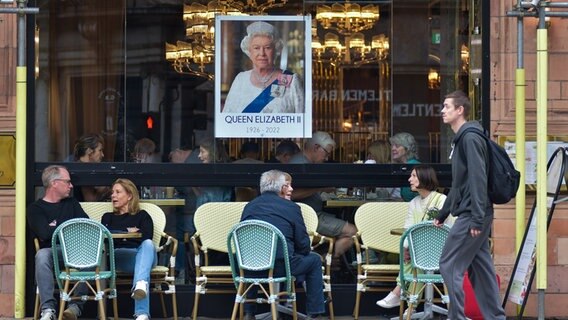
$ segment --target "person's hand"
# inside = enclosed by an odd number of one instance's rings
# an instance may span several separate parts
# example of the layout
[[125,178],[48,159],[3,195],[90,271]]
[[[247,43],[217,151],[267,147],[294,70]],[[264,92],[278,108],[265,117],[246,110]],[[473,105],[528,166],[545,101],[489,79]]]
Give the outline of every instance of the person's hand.
[[481,230],[476,228],[471,228],[470,231],[471,236],[475,238],[476,237],[480,235],[481,234]]
[[437,227],[439,227],[443,226],[443,222],[442,222],[439,220],[438,219],[434,219],[433,221],[433,225]]
[[127,231],[130,233],[134,233],[139,232],[139,228],[135,227],[127,227]]
[[411,258],[410,255],[409,250],[408,248],[404,248],[403,252],[404,256],[404,260],[405,262],[409,262]]

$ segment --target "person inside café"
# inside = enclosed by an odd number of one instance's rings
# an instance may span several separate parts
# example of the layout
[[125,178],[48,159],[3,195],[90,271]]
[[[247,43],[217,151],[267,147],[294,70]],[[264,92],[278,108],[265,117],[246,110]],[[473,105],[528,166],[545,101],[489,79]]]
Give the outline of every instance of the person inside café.
[[113,212],[106,212],[101,219],[101,223],[112,232],[131,233],[139,233],[141,237],[114,239],[115,266],[117,271],[130,273],[134,274],[131,297],[135,300],[134,305],[134,315],[136,320],[148,320],[150,316],[150,298],[149,289],[150,275],[152,268],[157,264],[157,253],[152,241],[154,228],[152,219],[148,213],[140,208],[140,199],[136,185],[131,180],[119,178],[112,184],[112,198]]
[[[229,158],[224,145],[219,140],[211,139],[205,139],[199,143],[199,152],[198,157],[203,164],[223,163],[227,163]],[[233,194],[233,188],[227,187],[194,187],[193,190],[196,195],[196,208],[199,208],[202,204],[210,202],[226,202],[231,201]]]
[[[306,312],[311,319],[319,318],[325,311],[323,288],[322,261],[319,255],[311,251],[311,244],[302,215],[300,207],[290,200],[293,193],[292,180],[290,174],[277,170],[272,170],[262,173],[260,180],[260,195],[245,206],[241,219],[243,221],[254,219],[265,221],[273,225],[281,231],[286,240],[290,262],[291,272],[298,282],[306,282]],[[277,252],[275,267],[275,275],[282,274],[284,267],[283,252]],[[246,303],[245,308],[245,320],[253,320],[257,305]],[[247,296],[253,299],[257,291],[251,290]]]
[[[334,188],[325,187],[323,188],[306,188],[296,189],[291,198],[297,202],[302,202],[312,207],[318,216],[318,223],[317,232],[323,235],[335,238],[335,245],[334,258],[339,257],[352,247],[353,243],[352,237],[356,234],[357,230],[355,226],[344,220],[336,218],[333,214],[327,213],[323,211],[323,201],[321,196],[321,192],[335,192]],[[312,138],[306,140],[303,151],[297,154],[290,160],[289,164],[319,164],[324,163],[333,152],[336,144],[329,134],[321,131],[313,132]]]
[[[396,134],[389,139],[391,144],[392,160],[393,163],[406,164],[417,164],[421,162],[418,159],[418,152],[416,140],[412,134],[405,132],[401,132]],[[400,190],[400,194],[403,200],[407,202],[411,200],[419,194],[411,191],[410,187],[401,187]]]
[[291,140],[282,140],[277,146],[275,150],[275,156],[268,161],[268,163],[281,163],[285,164],[289,163],[291,158],[295,155],[301,151],[297,144]]
[[[364,162],[367,164],[386,164],[391,163],[391,146],[389,142],[384,140],[376,140],[370,144],[367,148],[367,160]],[[373,188],[371,194],[375,193],[373,198],[380,200],[400,200],[400,188],[390,187],[383,187],[379,188]]]
[[[423,165],[418,165],[414,167],[408,180],[410,189],[419,194],[410,201],[408,211],[404,225],[405,229],[419,222],[434,219],[439,209],[441,209],[446,199],[445,195],[436,191],[439,185],[435,170],[431,166]],[[381,300],[377,301],[377,305],[383,308],[392,308],[400,306],[401,286],[398,278],[397,280],[398,284],[386,297]],[[412,273],[412,270],[408,248],[408,243],[404,243],[404,269],[400,272]],[[453,220],[447,218],[446,223],[451,226]],[[421,286],[416,288],[420,290]]]
[[251,141],[246,141],[241,145],[240,152],[240,158],[232,162],[236,164],[254,164],[265,163],[259,159],[260,153],[260,148],[257,142]]
[[156,152],[156,144],[151,139],[147,138],[142,138],[136,142],[132,155],[134,162],[141,163],[156,163],[160,162],[160,156]]
[[[74,161],[81,163],[100,163],[104,158],[104,140],[102,136],[98,134],[87,134],[80,137],[76,142],[74,148]],[[73,196],[80,202],[100,201],[108,199],[111,190],[105,186],[83,186],[81,187],[73,188]]]
[[[89,218],[78,201],[70,195],[73,188],[68,170],[64,166],[54,165],[45,168],[42,173],[42,182],[46,192],[43,197],[30,204],[27,210],[26,217],[32,234],[38,240],[40,249],[35,253],[35,278],[40,302],[41,320],[56,320],[56,307],[57,301],[54,297],[54,274],[53,257],[51,245],[52,236],[56,228],[67,220],[78,218]],[[80,300],[70,301],[62,316],[64,320],[76,320],[82,313],[84,301]],[[85,284],[79,284],[73,295],[80,296],[87,294],[88,290]]]

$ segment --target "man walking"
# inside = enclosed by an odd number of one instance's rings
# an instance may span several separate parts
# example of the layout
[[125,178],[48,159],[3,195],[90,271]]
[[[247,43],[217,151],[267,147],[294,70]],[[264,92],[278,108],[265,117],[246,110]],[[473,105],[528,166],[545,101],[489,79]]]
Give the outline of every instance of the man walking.
[[[52,236],[56,228],[64,222],[74,218],[89,218],[75,198],[69,197],[73,188],[68,170],[64,166],[53,165],[44,169],[42,175],[42,182],[45,189],[45,194],[43,198],[36,201],[27,208],[27,219],[33,235],[39,240],[40,248],[35,256],[35,277],[38,289],[40,300],[41,320],[53,320],[57,317],[55,309],[57,303],[54,297],[54,282],[53,259],[51,245]],[[76,320],[81,314],[84,301],[71,301],[63,314],[63,320]],[[87,293],[86,285],[80,284],[74,294],[80,296]]]
[[471,108],[471,103],[467,96],[462,91],[456,91],[445,96],[442,112],[443,122],[450,125],[455,134],[454,142],[459,140],[457,145],[452,145],[450,156],[452,167],[452,188],[438,218],[433,221],[435,225],[441,226],[450,213],[457,218],[451,229],[440,259],[440,272],[448,289],[450,304],[448,318],[453,320],[466,319],[464,311],[464,301],[463,278],[467,270],[481,311],[485,319],[505,320],[505,314],[500,302],[499,291],[489,245],[489,237],[493,220],[493,206],[487,194],[488,152],[486,142],[482,137],[474,133],[468,134],[463,133],[466,128],[472,127],[483,130],[479,122],[467,122]]

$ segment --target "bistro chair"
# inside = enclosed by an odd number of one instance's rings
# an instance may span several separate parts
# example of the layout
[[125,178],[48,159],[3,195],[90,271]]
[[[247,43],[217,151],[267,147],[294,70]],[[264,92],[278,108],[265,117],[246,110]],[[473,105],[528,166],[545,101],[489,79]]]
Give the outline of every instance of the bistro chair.
[[334,247],[334,239],[317,233],[318,217],[313,208],[306,204],[302,203],[296,203],[300,206],[304,222],[309,236],[312,243],[312,250],[327,243],[329,244],[325,257],[323,267],[323,271],[324,291],[327,297],[329,312],[329,319],[334,320],[334,313],[331,286],[331,265]]
[[[353,312],[353,317],[358,320],[361,297],[362,293],[369,292],[380,292],[389,291],[392,287],[396,286],[396,279],[398,276],[400,268],[398,263],[373,263],[369,261],[369,250],[375,250],[384,253],[390,253],[399,254],[399,245],[400,235],[392,235],[390,230],[402,228],[408,211],[408,203],[404,202],[370,202],[362,205],[357,209],[354,219],[358,230],[357,234],[354,238],[357,262],[357,281],[355,306]],[[366,258],[363,262],[362,255],[364,249],[366,252]],[[391,283],[393,286],[384,286],[383,283]],[[381,282],[381,286],[376,286],[377,282]]]
[[197,320],[200,296],[207,294],[234,294],[233,280],[230,265],[212,265],[210,255],[213,251],[227,254],[227,237],[232,227],[240,222],[243,209],[247,202],[211,202],[202,205],[195,211],[194,222],[196,231],[191,239],[194,249],[195,259],[194,257],[196,274],[195,285],[194,302],[192,314],[192,319]]
[[[90,219],[78,218],[69,220],[57,227],[52,237],[52,248],[55,278],[60,292],[59,320],[61,320],[67,302],[75,300],[90,300],[98,302],[100,319],[106,319],[104,298],[113,299],[114,320],[118,319],[118,311],[116,299],[116,279],[113,242],[111,233],[101,224]],[[80,283],[86,285],[90,294],[86,296],[72,296]],[[108,270],[103,270],[104,260],[102,256],[108,252]],[[102,279],[108,280],[107,288],[103,288]],[[60,253],[64,264],[60,265]]]
[[[267,303],[271,306],[272,320],[277,320],[277,304],[281,302],[292,303],[292,319],[297,320],[297,312],[294,279],[291,275],[286,239],[278,229],[269,223],[258,220],[247,220],[233,227],[227,238],[227,245],[233,280],[237,291],[231,319],[235,320],[240,306],[246,302]],[[279,246],[284,256],[284,276],[274,276],[275,260]],[[247,291],[261,289],[263,298],[246,299]],[[249,272],[267,273],[267,276],[250,276]],[[276,289],[277,285],[284,286],[285,290]]]
[[[166,224],[166,217],[162,209],[157,205],[150,203],[140,202],[140,209],[146,211],[151,217],[153,222],[154,232],[152,240],[157,252],[167,252],[170,258],[165,265],[158,264],[151,270],[149,287],[151,291],[159,294],[162,308],[163,318],[167,317],[167,309],[165,303],[164,295],[168,295],[171,297],[172,309],[172,316],[176,320],[178,316],[177,311],[177,305],[175,279],[175,259],[177,250],[178,240],[164,232]],[[100,221],[104,213],[113,211],[112,203],[108,202],[81,202],[81,206],[90,218],[96,221]],[[117,272],[117,285],[127,288],[129,292],[132,284],[132,273]]]
[[[434,226],[431,221],[424,221],[412,226],[405,231],[400,240],[400,251],[404,251],[404,243],[407,239],[412,267],[412,273],[407,273],[401,272],[400,276],[401,290],[401,310],[403,309],[404,301],[408,301],[408,306],[407,319],[410,320],[412,316],[412,310],[416,308],[420,297],[423,291],[425,292],[424,318],[432,318],[433,312],[447,314],[447,310],[433,304],[433,294],[435,289],[441,297],[443,303],[448,304],[449,302],[446,286],[444,284],[444,294],[435,284],[443,284],[443,279],[441,275],[434,273],[439,271],[439,262],[442,252],[444,246],[449,233],[449,228],[446,224],[440,227]],[[400,254],[400,269],[404,271],[404,257]],[[425,273],[418,273],[419,268]],[[423,286],[418,286],[419,283],[426,284]]]

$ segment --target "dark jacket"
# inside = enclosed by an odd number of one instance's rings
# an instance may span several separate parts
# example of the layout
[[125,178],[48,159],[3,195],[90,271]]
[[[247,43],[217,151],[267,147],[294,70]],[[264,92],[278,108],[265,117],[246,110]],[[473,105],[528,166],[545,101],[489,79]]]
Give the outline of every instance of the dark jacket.
[[[296,203],[279,197],[276,193],[270,192],[265,192],[247,204],[244,209],[242,214],[241,221],[255,219],[264,221],[273,225],[280,230],[286,239],[290,261],[291,269],[294,270],[296,265],[300,262],[302,258],[311,252],[310,241],[301,212],[300,208]],[[277,254],[277,259],[284,259],[280,248]]]
[[457,131],[454,141],[459,140],[457,145],[452,144],[453,150],[451,155],[452,173],[452,185],[447,199],[440,213],[439,221],[444,221],[450,213],[456,217],[461,215],[466,216],[471,216],[471,223],[470,228],[482,230],[483,220],[486,215],[493,215],[493,207],[491,202],[488,197],[487,188],[487,169],[488,157],[486,141],[480,136],[474,133],[468,133],[463,136],[463,132],[466,128],[475,127],[483,131],[483,129],[477,121],[467,122]]
[[37,237],[41,248],[51,247],[51,242],[53,233],[57,227],[66,221],[75,218],[89,218],[77,200],[73,198],[66,198],[56,203],[47,202],[42,199],[39,199],[30,205],[27,209],[27,220],[31,231],[34,237]]

